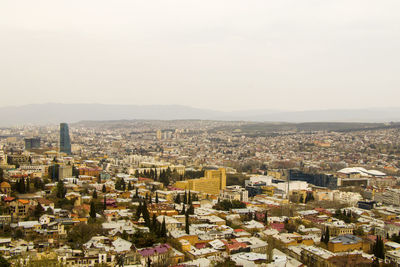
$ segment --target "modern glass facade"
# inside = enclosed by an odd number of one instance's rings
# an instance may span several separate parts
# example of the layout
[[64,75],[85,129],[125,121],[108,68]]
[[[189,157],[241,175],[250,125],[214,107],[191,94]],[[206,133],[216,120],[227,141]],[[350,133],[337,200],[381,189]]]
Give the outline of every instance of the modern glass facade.
[[69,128],[67,123],[61,123],[60,126],[60,152],[63,152],[67,154],[71,154],[71,145],[69,133]]

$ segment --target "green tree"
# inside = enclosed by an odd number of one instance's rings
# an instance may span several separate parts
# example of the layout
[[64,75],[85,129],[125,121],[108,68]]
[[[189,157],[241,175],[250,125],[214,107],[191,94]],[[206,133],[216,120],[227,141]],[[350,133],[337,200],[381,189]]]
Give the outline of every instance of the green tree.
[[285,231],[286,229],[288,233],[292,233],[296,231],[296,225],[295,225],[292,223],[287,219],[284,221],[284,225]]
[[156,192],[155,203],[159,203],[158,194],[158,192]]
[[35,218],[39,218],[44,212],[44,208],[42,207],[40,203],[38,203],[35,208],[34,212],[34,216]]
[[163,220],[161,227],[161,231],[160,236],[162,237],[166,237],[167,235],[166,225],[165,221],[165,217],[164,215]]
[[180,213],[182,215],[186,214],[185,205],[184,203],[183,206],[183,207]]
[[160,177],[160,182],[163,183],[164,186],[168,186],[170,182],[169,177],[165,175],[164,175]]
[[137,220],[139,219],[141,214],[142,214],[142,203],[143,202],[139,201],[139,205],[137,209],[136,210],[136,220]]
[[122,191],[126,191],[126,184],[124,179],[121,179],[121,189]]
[[190,227],[189,219],[189,215],[187,212],[185,215],[185,230],[186,234],[190,234],[190,232],[189,225]]
[[103,184],[102,189],[102,193],[106,193],[106,188],[105,184]]
[[73,248],[81,248],[82,244],[83,244],[89,241],[92,237],[96,235],[100,235],[104,234],[104,231],[101,225],[96,223],[92,224],[89,225],[84,223],[80,223],[72,228],[68,233],[68,235],[67,239],[70,244]]
[[57,198],[62,199],[64,199],[65,198],[66,190],[64,187],[64,185],[63,181],[59,180],[57,184],[56,190],[56,194]]
[[8,267],[12,265],[1,255],[0,256],[0,267]]
[[173,201],[177,204],[181,204],[181,198],[179,193],[178,193],[175,198],[175,201]]
[[89,215],[90,213],[90,218],[95,219],[96,217],[96,212],[95,205],[93,201],[91,201],[90,206],[90,210]]
[[150,216],[148,210],[146,201],[144,201],[143,210],[143,217],[145,221],[146,226],[149,227],[150,227]]
[[92,197],[93,199],[97,199],[98,195],[97,197],[97,191],[95,188],[93,191]]
[[326,244],[328,244],[330,239],[330,234],[329,227],[327,227],[326,226],[325,231],[323,235],[323,238],[321,237],[322,242]]
[[187,193],[185,189],[185,191],[183,201],[184,204],[187,204]]
[[268,225],[268,211],[265,211],[264,220],[265,225]]
[[193,215],[194,213],[194,206],[192,205],[190,205],[186,213],[190,214],[188,215]]
[[21,229],[17,229],[14,236],[15,239],[20,239],[24,237],[24,234]]
[[154,231],[158,230],[157,229],[157,222],[155,212],[152,217],[151,229]]
[[384,249],[384,244],[382,238],[379,236],[377,236],[376,241],[373,247],[373,252],[376,257],[382,259],[384,259],[385,254]]
[[26,183],[26,188],[25,190],[28,194],[31,190],[30,185],[30,180],[31,179],[27,178]]

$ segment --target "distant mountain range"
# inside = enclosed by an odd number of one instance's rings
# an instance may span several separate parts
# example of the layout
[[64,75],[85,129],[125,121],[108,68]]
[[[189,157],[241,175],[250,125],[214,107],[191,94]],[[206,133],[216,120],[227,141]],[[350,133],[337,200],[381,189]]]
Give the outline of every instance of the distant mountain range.
[[225,112],[206,109],[202,109],[179,105],[119,105],[97,104],[65,104],[50,103],[46,104],[35,104],[19,106],[0,107],[0,127],[25,124],[43,124],[65,122],[71,123],[86,120],[132,120],[136,119],[149,120],[188,120],[192,119],[211,120],[220,120],[270,122],[381,122],[400,121],[400,108],[391,108],[341,109],[299,111],[295,112],[270,110],[254,110]]

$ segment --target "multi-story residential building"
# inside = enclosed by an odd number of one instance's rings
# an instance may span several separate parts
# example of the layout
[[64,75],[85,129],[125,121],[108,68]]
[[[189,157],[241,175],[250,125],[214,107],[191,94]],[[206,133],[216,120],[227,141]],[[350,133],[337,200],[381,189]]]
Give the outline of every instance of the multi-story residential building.
[[179,181],[174,184],[174,187],[183,189],[187,190],[198,191],[203,193],[210,194],[218,195],[221,189],[224,189],[226,186],[226,172],[225,168],[221,168],[217,169],[211,169],[205,170],[204,178],[192,179],[184,181]]
[[248,201],[248,191],[240,186],[235,185],[233,186],[228,186],[225,188],[221,190],[220,197],[222,199],[230,200],[231,201],[236,200],[246,202]]
[[25,141],[25,149],[27,150],[36,149],[40,148],[41,139],[38,137],[34,137],[36,138],[27,138],[23,141]]
[[31,205],[29,200],[22,199],[18,199],[18,200],[11,201],[9,205],[10,209],[10,213],[13,218],[22,218],[26,217],[27,214]]
[[399,189],[391,188],[387,188],[382,194],[382,201],[384,204],[391,205],[400,206],[400,191]]

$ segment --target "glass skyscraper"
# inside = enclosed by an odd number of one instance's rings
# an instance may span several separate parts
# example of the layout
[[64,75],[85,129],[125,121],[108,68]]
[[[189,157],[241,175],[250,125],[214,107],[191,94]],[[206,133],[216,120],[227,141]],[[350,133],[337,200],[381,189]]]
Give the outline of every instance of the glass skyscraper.
[[69,128],[67,123],[61,123],[60,126],[60,152],[63,152],[67,154],[71,154],[71,145],[69,133]]

